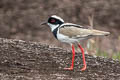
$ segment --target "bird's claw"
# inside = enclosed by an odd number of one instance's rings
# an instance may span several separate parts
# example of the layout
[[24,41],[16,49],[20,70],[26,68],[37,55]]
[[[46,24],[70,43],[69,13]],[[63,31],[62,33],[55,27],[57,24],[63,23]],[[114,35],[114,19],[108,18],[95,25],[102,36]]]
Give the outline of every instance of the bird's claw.
[[85,66],[80,70],[82,71],[86,70],[86,66]]
[[73,70],[73,68],[71,67],[69,68],[63,68],[66,70]]

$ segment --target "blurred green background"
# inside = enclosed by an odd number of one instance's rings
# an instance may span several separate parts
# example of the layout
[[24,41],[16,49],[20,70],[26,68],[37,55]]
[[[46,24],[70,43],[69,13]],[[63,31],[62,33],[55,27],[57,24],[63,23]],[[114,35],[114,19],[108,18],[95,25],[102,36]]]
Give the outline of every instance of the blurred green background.
[[65,49],[70,49],[70,46],[66,44],[64,44],[56,40],[50,31],[49,27],[45,26],[40,26],[41,22],[45,21],[48,17],[54,14],[62,17],[65,21],[66,22],[70,22],[78,24],[85,26],[89,26],[88,15],[89,17],[92,13],[94,16],[94,24],[93,28],[97,29],[111,32],[111,35],[107,37],[97,38],[91,39],[90,42],[90,46],[88,50],[86,47],[87,46],[84,46],[89,54],[101,56],[103,56],[120,60],[120,0],[73,0],[75,1],[71,0],[0,0],[0,37],[2,38],[19,39],[27,41],[34,41],[43,43],[53,45],[60,47],[67,48]]

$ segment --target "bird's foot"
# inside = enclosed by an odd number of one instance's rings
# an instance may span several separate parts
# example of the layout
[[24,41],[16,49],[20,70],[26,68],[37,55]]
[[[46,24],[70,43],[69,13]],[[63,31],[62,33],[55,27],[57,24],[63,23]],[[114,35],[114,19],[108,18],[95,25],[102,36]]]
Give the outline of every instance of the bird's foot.
[[63,68],[66,70],[73,70],[73,67],[69,67],[71,68]]
[[80,70],[82,71],[86,70],[86,65]]

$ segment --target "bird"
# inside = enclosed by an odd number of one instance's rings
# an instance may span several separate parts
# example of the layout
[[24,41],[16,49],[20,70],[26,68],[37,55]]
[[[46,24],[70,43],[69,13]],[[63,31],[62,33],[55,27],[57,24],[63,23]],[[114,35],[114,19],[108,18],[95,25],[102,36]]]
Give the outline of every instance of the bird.
[[49,17],[45,22],[41,23],[41,25],[45,25],[45,24],[49,26],[51,30],[51,31],[56,39],[62,42],[70,44],[72,48],[72,61],[70,67],[66,68],[63,69],[68,70],[73,70],[74,66],[75,55],[75,51],[74,44],[77,44],[81,51],[83,60],[83,66],[80,70],[82,71],[86,70],[87,67],[85,57],[84,50],[80,44],[80,41],[83,40],[89,39],[93,37],[100,36],[106,36],[110,34],[110,32],[102,31],[94,29],[84,28],[86,27],[77,24],[71,23],[65,23],[63,19],[60,17],[56,15],[53,15]]

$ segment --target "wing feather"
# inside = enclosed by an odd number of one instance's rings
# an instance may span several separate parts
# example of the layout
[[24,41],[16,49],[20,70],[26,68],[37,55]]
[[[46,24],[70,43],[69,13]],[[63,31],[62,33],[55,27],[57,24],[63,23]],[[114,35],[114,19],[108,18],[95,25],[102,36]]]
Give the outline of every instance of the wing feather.
[[91,35],[91,31],[86,29],[76,27],[70,26],[72,27],[68,27],[64,26],[64,27],[59,29],[60,33],[64,35],[68,36],[72,38],[73,37],[84,37],[90,35]]
[[65,27],[61,27],[59,30],[60,33],[67,36],[71,38],[78,38],[83,37],[81,38],[92,36],[97,36],[104,35],[108,35],[109,33],[110,32],[101,31],[93,29],[85,29],[81,27],[77,27],[71,26],[67,27],[69,26],[63,26]]

